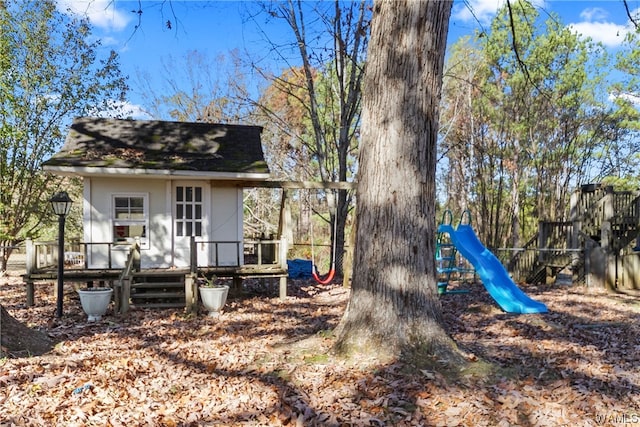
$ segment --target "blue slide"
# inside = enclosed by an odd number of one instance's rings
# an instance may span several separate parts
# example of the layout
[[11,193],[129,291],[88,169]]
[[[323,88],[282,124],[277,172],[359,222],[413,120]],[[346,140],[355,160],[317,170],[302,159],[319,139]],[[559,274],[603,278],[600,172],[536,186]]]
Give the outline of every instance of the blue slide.
[[451,224],[441,224],[438,231],[448,233],[457,250],[473,265],[487,290],[496,302],[505,312],[525,314],[532,313],[544,313],[548,311],[545,304],[532,299],[527,295],[515,284],[502,264],[480,241],[470,225],[460,224],[455,230]]

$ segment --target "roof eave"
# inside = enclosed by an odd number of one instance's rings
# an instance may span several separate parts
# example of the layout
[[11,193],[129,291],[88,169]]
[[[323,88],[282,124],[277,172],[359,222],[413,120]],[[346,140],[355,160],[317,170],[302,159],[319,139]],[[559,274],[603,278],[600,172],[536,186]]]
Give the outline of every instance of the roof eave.
[[215,172],[184,170],[146,169],[116,168],[88,167],[66,166],[56,166],[44,165],[43,170],[57,175],[70,176],[112,177],[134,176],[138,178],[148,178],[152,179],[167,178],[181,178],[227,180],[247,179],[256,180],[266,180],[270,178],[270,173],[252,172]]

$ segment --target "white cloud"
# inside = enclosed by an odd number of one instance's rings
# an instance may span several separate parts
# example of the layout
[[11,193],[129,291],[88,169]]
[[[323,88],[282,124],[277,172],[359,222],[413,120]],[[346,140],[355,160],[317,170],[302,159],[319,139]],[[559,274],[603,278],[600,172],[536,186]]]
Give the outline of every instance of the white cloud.
[[452,13],[454,18],[466,22],[478,21],[484,24],[488,23],[496,14],[498,10],[505,2],[505,0],[470,0],[456,4]]
[[111,100],[106,102],[108,105],[106,109],[96,109],[89,112],[89,115],[97,117],[112,118],[126,118],[130,117],[134,119],[147,120],[152,119],[152,116],[148,113],[139,105],[126,101]]
[[620,98],[629,102],[637,106],[640,106],[640,94],[634,93],[622,93],[615,95],[611,95],[609,96],[609,100],[614,100],[618,98]]
[[66,14],[69,10],[73,14],[87,16],[91,23],[97,27],[107,30],[114,31],[120,31],[124,29],[132,19],[131,14],[126,13],[121,11],[116,8],[116,2],[112,0],[57,0],[57,8]]
[[[629,20],[623,24],[618,24],[610,20],[610,16],[608,11],[602,8],[595,7],[584,9],[580,14],[581,22],[572,23],[567,26],[584,37],[589,37],[594,41],[599,42],[608,47],[615,47],[620,45],[624,41],[625,36],[634,29]],[[631,12],[632,16],[639,16],[640,9]]]
[[606,46],[613,47],[620,45],[624,40],[625,36],[629,30],[628,27],[610,22],[589,22],[586,21],[578,23],[573,23],[569,24],[569,27],[578,34],[584,37],[589,37],[596,42],[600,42]]
[[110,46],[119,46],[121,42],[117,39],[113,37],[109,36],[102,36],[104,37],[100,37],[101,45],[105,47]]
[[604,9],[597,7],[589,8],[583,10],[580,14],[580,18],[587,22],[605,20],[609,16],[608,12]]
[[[495,16],[498,10],[505,5],[506,0],[467,0],[460,3],[456,3],[452,12],[452,18],[466,22],[472,22],[477,21],[483,24],[488,24]],[[545,0],[532,0],[531,3],[535,6],[544,8]]]

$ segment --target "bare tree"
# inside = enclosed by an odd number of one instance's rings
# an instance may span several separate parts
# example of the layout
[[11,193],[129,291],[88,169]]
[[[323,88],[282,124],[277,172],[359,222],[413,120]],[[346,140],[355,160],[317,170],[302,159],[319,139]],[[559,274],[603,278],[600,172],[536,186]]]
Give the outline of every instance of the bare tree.
[[[271,83],[275,89],[298,101],[305,113],[305,118],[310,125],[301,128],[280,119],[279,111],[274,111],[267,103],[261,102],[256,105],[273,124],[279,125],[283,135],[298,142],[313,161],[311,176],[322,181],[353,181],[360,117],[361,87],[364,74],[364,57],[368,41],[369,10],[367,1],[327,3],[323,2],[311,3],[298,0],[291,0],[284,2],[262,3],[260,13],[285,21],[292,31],[295,41],[294,47],[302,64],[299,68],[290,66],[287,72],[275,77],[262,69],[257,68]],[[335,244],[337,257],[336,266],[338,274],[342,275],[342,258],[345,242],[345,227],[353,196],[345,190],[326,194],[331,213],[330,223],[336,222]],[[285,63],[290,62],[286,55],[287,50],[272,41],[271,46]],[[291,78],[290,73],[300,72],[298,78]]]

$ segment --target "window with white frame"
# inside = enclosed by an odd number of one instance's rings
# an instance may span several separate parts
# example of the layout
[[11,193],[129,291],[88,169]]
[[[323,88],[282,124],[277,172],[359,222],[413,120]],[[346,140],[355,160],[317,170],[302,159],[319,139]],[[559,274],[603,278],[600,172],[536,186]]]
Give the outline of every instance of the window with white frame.
[[175,231],[177,237],[190,236],[202,236],[203,232],[202,228],[203,220],[203,196],[202,187],[196,186],[176,186],[176,193]]
[[112,197],[112,211],[113,239],[115,243],[131,243],[136,237],[140,239],[141,247],[148,248],[148,220],[149,216],[148,211],[148,196],[145,194],[114,194]]

